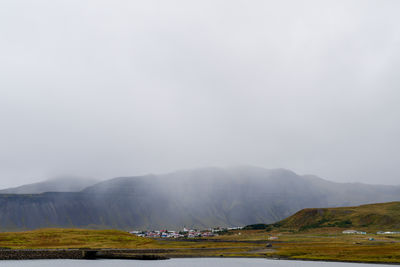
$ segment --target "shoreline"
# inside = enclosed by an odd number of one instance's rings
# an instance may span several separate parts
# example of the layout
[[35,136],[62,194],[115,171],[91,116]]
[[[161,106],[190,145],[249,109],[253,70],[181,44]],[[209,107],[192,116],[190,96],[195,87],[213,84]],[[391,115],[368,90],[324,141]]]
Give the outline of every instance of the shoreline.
[[[186,254],[174,254],[174,252],[178,252],[180,249],[23,249],[19,250],[11,249],[0,249],[0,261],[15,260],[54,260],[58,259],[83,260],[109,259],[132,260],[162,260],[184,258],[254,258],[272,260],[303,261],[332,262],[355,263],[370,264],[393,265],[400,265],[400,262],[389,262],[373,261],[347,260],[300,258],[291,258],[273,255],[269,256],[252,255],[236,255],[222,254],[213,256],[211,255],[200,255],[196,253]],[[211,249],[196,249],[200,251],[208,251]]]

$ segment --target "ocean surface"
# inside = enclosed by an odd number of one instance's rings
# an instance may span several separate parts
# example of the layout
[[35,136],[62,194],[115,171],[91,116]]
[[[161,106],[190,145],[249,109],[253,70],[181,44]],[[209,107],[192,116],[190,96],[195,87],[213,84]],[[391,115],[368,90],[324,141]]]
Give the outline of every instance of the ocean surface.
[[292,261],[282,260],[255,259],[243,258],[187,258],[185,259],[175,259],[156,261],[123,260],[37,260],[15,261],[0,261],[0,266],[3,267],[71,267],[109,267],[107,266],[116,267],[189,267],[237,267],[241,266],[250,267],[260,267],[317,267],[321,266],[326,267],[363,267],[386,266],[383,264],[371,264],[349,263],[327,262]]

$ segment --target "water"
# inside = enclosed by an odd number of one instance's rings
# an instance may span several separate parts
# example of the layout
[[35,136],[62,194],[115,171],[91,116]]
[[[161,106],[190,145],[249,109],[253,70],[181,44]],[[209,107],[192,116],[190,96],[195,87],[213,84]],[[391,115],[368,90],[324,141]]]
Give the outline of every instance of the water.
[[386,266],[382,264],[369,264],[349,263],[327,262],[288,261],[284,260],[253,259],[243,258],[191,258],[187,258],[185,259],[174,259],[158,261],[119,260],[37,260],[15,261],[0,261],[0,267],[11,267],[78,267],[109,267],[107,266],[116,267],[189,267],[240,267],[244,266],[249,267],[320,267],[367,267]]

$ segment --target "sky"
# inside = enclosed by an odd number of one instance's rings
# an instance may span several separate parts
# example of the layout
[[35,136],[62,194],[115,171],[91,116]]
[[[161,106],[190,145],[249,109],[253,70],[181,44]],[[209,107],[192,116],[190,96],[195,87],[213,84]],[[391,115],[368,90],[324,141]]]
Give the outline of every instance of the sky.
[[267,168],[286,168],[301,174],[314,174],[332,181],[383,184],[400,184],[400,26],[400,0],[277,1],[259,0],[142,0],[1,0],[0,5],[0,188],[19,185],[61,175],[75,175],[102,179],[209,166],[254,165]]

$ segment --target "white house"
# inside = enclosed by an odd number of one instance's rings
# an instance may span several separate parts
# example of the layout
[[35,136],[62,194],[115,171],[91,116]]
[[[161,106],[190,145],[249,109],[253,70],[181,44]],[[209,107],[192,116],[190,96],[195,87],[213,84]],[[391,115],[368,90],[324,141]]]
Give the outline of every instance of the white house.
[[365,235],[366,233],[366,232],[354,230],[345,230],[341,232],[344,234],[360,234]]

